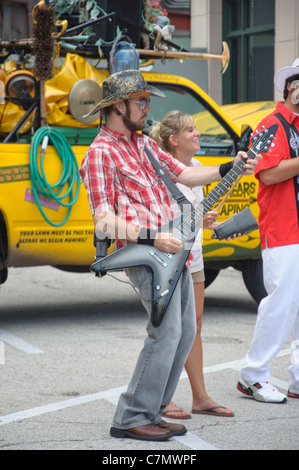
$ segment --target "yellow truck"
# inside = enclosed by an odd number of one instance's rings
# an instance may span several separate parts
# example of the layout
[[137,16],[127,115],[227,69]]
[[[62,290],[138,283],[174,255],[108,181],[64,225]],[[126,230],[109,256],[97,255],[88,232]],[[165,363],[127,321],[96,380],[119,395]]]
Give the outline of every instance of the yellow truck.
[[[7,71],[3,66],[1,77],[5,98],[0,105],[0,283],[5,282],[10,267],[49,265],[69,271],[88,271],[95,258],[94,228],[85,190],[78,173],[82,159],[92,141],[97,134],[99,121],[81,122],[71,110],[80,108],[80,94],[94,82],[101,88],[101,83],[108,75],[108,70],[95,67],[82,57],[69,53],[65,58],[63,66],[45,85],[45,100],[47,125],[35,129],[34,111],[30,114],[30,98],[34,99],[35,90],[31,84],[32,76],[27,71]],[[201,134],[200,139],[201,150],[196,157],[205,165],[219,164],[231,160],[239,150],[247,150],[251,129],[255,128],[263,117],[274,108],[275,102],[244,103],[220,107],[195,83],[184,77],[148,71],[143,73],[145,79],[165,93],[167,99],[163,101],[153,98],[148,123],[160,120],[169,110],[180,109],[193,115],[197,127]],[[210,230],[204,230],[203,247],[207,287],[222,269],[232,266],[241,271],[246,285],[253,298],[258,302],[265,294],[262,278],[259,231],[252,232],[233,241],[220,241],[212,238]],[[221,207],[219,221],[224,220],[248,206],[258,219],[257,193],[258,183],[254,176],[244,176]],[[26,105],[18,100],[20,89],[29,96]],[[214,185],[208,185],[203,189],[206,195]],[[49,139],[45,152],[42,144]],[[14,91],[16,99],[9,99]],[[109,250],[115,249],[113,243]],[[11,87],[6,86],[13,80]]]

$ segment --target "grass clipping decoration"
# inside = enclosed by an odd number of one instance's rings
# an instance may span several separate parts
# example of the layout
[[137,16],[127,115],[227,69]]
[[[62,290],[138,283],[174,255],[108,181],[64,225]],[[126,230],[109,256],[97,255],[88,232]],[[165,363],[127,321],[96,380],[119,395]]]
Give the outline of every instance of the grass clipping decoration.
[[52,7],[42,6],[36,9],[34,20],[33,31],[34,40],[33,43],[33,53],[35,54],[34,75],[41,81],[45,81],[53,77],[53,66],[54,44],[54,39],[53,35],[55,23],[55,11]]

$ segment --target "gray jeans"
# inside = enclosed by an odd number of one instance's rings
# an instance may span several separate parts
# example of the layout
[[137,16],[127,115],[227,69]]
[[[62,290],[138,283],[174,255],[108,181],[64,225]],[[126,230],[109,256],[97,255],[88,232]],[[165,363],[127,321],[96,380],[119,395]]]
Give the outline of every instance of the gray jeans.
[[[160,327],[153,327],[149,320],[147,327],[148,335],[145,340],[143,349],[140,353],[132,378],[125,393],[120,397],[113,421],[113,426],[122,429],[145,425],[150,423],[157,424],[161,419],[160,414],[169,403],[174,393],[186,360],[192,346],[196,332],[196,320],[193,285],[189,270],[184,269],[170,302]],[[141,267],[127,269],[131,281],[138,289],[147,312],[150,312],[151,293],[152,289],[151,285],[152,279],[151,271],[145,267]]]

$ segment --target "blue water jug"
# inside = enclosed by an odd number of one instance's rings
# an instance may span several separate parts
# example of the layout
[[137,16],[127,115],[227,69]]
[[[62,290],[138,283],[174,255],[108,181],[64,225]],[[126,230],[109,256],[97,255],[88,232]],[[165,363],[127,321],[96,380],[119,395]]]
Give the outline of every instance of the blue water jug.
[[110,67],[110,73],[113,73],[131,69],[139,69],[139,53],[135,50],[134,44],[124,41],[120,41],[122,42],[115,43],[110,53],[110,61],[109,59]]

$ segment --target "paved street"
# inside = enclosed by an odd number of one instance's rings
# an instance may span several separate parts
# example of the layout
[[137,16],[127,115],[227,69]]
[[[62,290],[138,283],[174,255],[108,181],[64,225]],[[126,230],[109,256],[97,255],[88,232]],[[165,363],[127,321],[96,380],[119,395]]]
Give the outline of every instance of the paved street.
[[[240,370],[251,339],[256,317],[256,305],[246,290],[240,273],[232,269],[224,270],[207,290],[203,328],[204,362],[206,387],[212,398],[235,412],[235,418],[194,416],[186,422],[188,434],[160,443],[115,439],[110,437],[109,429],[119,395],[125,389],[133,370],[145,336],[146,315],[135,293],[130,286],[108,276],[99,280],[91,274],[66,273],[49,267],[10,269],[8,280],[0,288],[0,450],[103,450],[109,455],[115,450],[123,451],[136,450],[181,452],[185,455],[196,454],[196,450],[212,450],[299,449],[298,429],[299,400],[291,399],[284,405],[258,403],[241,395],[236,388]],[[273,382],[283,391],[287,390],[291,342],[290,340],[272,366]],[[191,408],[191,391],[185,372],[183,372],[173,400],[189,412]],[[118,279],[127,280],[123,274],[117,274]]]

